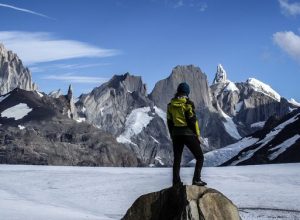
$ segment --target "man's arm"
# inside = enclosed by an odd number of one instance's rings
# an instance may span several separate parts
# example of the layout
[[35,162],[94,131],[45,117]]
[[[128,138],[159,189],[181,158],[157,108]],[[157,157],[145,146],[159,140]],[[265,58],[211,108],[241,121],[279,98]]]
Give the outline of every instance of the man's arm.
[[197,117],[196,116],[194,104],[193,102],[189,100],[187,103],[187,111],[185,113],[186,120],[189,128],[196,134],[199,139],[200,136],[200,129],[198,123]]
[[167,115],[167,124],[170,136],[172,139],[172,133],[174,126],[172,115],[170,112],[169,106],[168,104]]

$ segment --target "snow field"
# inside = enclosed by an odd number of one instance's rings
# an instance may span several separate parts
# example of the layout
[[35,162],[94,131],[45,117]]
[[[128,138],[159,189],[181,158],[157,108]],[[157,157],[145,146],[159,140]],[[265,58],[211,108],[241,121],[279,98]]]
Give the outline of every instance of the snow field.
[[[45,220],[93,219],[104,220],[120,219],[136,199],[143,194],[163,189],[171,186],[171,168],[113,168],[34,166],[0,165],[0,202],[1,218],[8,220],[18,219]],[[242,210],[241,214],[244,219],[276,219],[279,215],[283,219],[300,219],[300,199],[300,164],[280,164],[276,165],[225,167],[205,167],[202,174],[203,180],[207,181],[209,187],[217,189],[229,198]],[[186,185],[191,183],[194,168],[182,168],[181,173],[182,180]],[[257,212],[265,218],[257,218]]]

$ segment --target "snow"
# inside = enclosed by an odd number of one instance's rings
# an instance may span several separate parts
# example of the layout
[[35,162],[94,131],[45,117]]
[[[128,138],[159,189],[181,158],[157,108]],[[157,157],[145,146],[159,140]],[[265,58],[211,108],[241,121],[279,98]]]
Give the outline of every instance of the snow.
[[286,140],[282,143],[278,145],[277,146],[270,149],[268,150],[271,151],[276,151],[274,152],[270,155],[267,157],[271,160],[274,160],[276,158],[285,151],[287,151],[285,150],[291,146],[296,143],[296,141],[300,138],[300,134],[299,136],[298,134]]
[[132,143],[131,141],[131,137],[140,133],[150,122],[153,118],[153,117],[149,115],[150,109],[150,107],[145,107],[141,108],[135,109],[127,116],[125,124],[125,130],[118,138],[117,136],[117,141],[121,143]]
[[300,103],[295,100],[296,99],[290,98],[292,99],[288,100],[288,102],[297,107],[300,107]]
[[281,96],[274,90],[268,85],[254,78],[249,78],[247,81],[248,84],[251,85],[254,90],[262,93],[271,97],[279,102],[280,102]]
[[79,118],[75,119],[78,123],[85,122],[86,120],[86,118],[82,117],[77,117]]
[[0,97],[0,102],[1,102],[9,96],[10,94],[8,92],[8,94],[1,96]]
[[155,143],[160,144],[160,142],[152,136],[151,137]]
[[259,150],[271,141],[272,141],[275,136],[286,126],[296,121],[298,117],[300,114],[298,114],[288,120],[280,124],[276,127],[270,132],[264,138],[258,142],[256,143],[261,145],[254,149],[248,151],[242,156],[237,160],[232,163],[231,165],[237,165],[237,164],[246,160],[252,157],[256,151],[257,152]]
[[162,160],[160,156],[156,156],[155,159],[157,161],[161,164],[159,165],[164,165],[164,162],[163,164]]
[[161,109],[156,106],[154,106],[155,112],[164,122],[167,128],[167,116],[166,112],[165,112]]
[[217,72],[214,80],[213,83],[214,84],[227,82],[227,74],[222,65],[220,64],[218,64],[217,68]]
[[35,92],[42,98],[44,96],[41,92],[37,91]]
[[21,130],[24,130],[25,128],[25,126],[19,125],[18,124],[18,128]]
[[209,152],[204,154],[204,166],[218,166],[222,164],[235,156],[242,150],[256,143],[259,139],[256,138],[246,137],[236,143],[226,146],[226,147],[215,150]]
[[28,104],[23,103],[19,103],[19,104],[14,106],[7,109],[1,113],[1,117],[14,118],[16,120],[22,119],[24,117],[30,112],[33,110],[26,105]]
[[223,122],[225,129],[229,135],[236,139],[240,139],[242,138],[239,133],[237,129],[236,125],[233,121],[231,117],[230,117],[220,109],[220,111],[222,115],[225,119],[227,121]]
[[244,103],[245,102],[241,101],[237,103],[235,107],[236,112],[238,113],[241,109]]
[[[1,219],[10,220],[14,219],[47,220],[77,220],[81,219],[92,220],[112,220],[121,219],[131,205],[140,195],[160,190],[171,186],[172,168],[110,168],[88,167],[71,167],[49,166],[0,165],[0,201]],[[204,167],[202,174],[203,179],[207,182],[209,187],[214,188],[221,192],[237,205],[243,220],[262,219],[300,219],[300,163],[296,164],[286,164],[228,167]],[[194,168],[181,168],[182,181],[186,184],[191,184]],[[264,215],[267,218],[259,218]]]
[[224,91],[230,92],[234,92],[235,91],[239,92],[239,90],[236,86],[235,83],[234,83],[230,81],[229,81],[227,85],[224,89]]
[[266,121],[261,121],[251,124],[251,128],[263,128],[265,124]]

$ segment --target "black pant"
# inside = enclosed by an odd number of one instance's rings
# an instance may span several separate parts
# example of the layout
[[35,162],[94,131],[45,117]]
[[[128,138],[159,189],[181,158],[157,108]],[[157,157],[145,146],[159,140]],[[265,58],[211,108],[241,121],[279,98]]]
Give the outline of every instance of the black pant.
[[173,137],[173,149],[174,153],[173,174],[173,184],[175,184],[181,181],[180,178],[180,167],[182,154],[184,146],[185,145],[187,146],[194,156],[196,160],[196,162],[193,180],[197,181],[201,179],[201,172],[203,164],[204,159],[202,150],[200,146],[200,142],[196,136],[190,135],[177,135]]

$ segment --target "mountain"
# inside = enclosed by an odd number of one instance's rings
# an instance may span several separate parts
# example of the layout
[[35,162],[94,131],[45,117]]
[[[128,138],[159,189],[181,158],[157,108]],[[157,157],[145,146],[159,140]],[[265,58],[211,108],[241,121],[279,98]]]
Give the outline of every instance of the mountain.
[[28,91],[17,88],[12,91],[0,97],[0,163],[15,164],[31,164],[54,165],[116,166],[137,166],[137,160],[134,154],[125,146],[116,142],[115,138],[106,132],[102,131],[87,123],[79,123],[67,116],[71,113],[70,104],[70,95],[62,96],[56,99],[36,91]]
[[190,85],[191,92],[189,97],[194,103],[197,116],[198,116],[201,133],[201,135],[204,139],[205,144],[203,147],[206,152],[226,145],[236,141],[236,137],[232,137],[230,133],[226,131],[224,124],[228,124],[226,120],[220,112],[217,106],[216,107],[209,88],[206,74],[202,72],[200,68],[192,65],[186,66],[176,66],[172,71],[169,77],[158,82],[155,86],[149,97],[154,103],[156,105],[165,111],[169,102],[173,98],[179,83],[186,82]]
[[36,90],[37,86],[32,82],[31,75],[29,69],[23,66],[22,62],[16,54],[11,51],[6,50],[3,44],[0,43],[0,95],[5,94],[11,91],[15,88],[20,88],[26,90]]
[[284,163],[300,163],[300,157],[299,153],[300,147],[300,107],[279,119],[278,117],[270,117],[262,129],[248,136],[233,144],[217,150],[209,152],[205,154],[205,166],[246,165],[261,164]]
[[111,80],[92,90],[91,93],[81,95],[76,103],[79,117],[85,118],[86,122],[90,123],[101,129],[114,135],[118,142],[126,144],[137,156],[139,160],[139,164],[143,166],[147,165],[168,166],[172,164],[172,151],[171,144],[166,125],[166,117],[164,112],[156,106],[153,103],[147,96],[146,86],[142,81],[141,77],[131,75],[127,72],[126,74],[113,76]]

